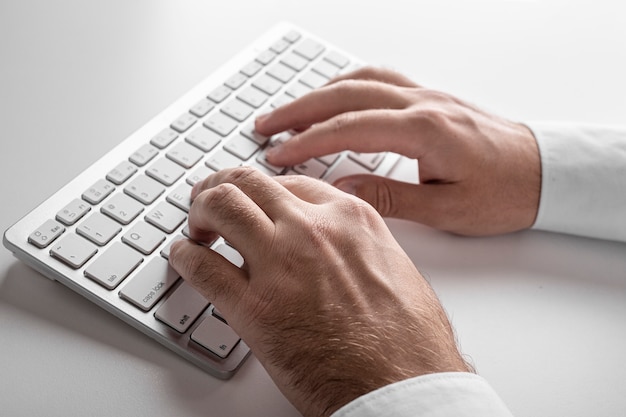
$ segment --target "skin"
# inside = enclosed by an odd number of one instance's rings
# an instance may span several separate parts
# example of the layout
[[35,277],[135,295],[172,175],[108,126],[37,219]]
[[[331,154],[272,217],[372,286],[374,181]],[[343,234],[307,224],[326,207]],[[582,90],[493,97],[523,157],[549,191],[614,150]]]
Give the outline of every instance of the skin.
[[481,110],[451,95],[419,86],[401,75],[391,71],[367,67],[338,78],[326,86],[259,118],[256,123],[257,132],[267,135],[290,129],[298,129],[302,132],[282,145],[272,149],[267,156],[269,161],[278,165],[293,165],[315,157],[348,149],[360,152],[392,151],[417,160],[420,185],[409,184],[378,177],[360,175],[339,179],[335,185],[341,189],[356,195],[373,205],[382,216],[408,219],[443,230],[465,235],[485,235],[505,233],[525,229],[533,225],[538,208],[541,184],[541,169],[538,149],[534,136],[526,126],[506,120]]
[[[390,233],[381,216],[391,216],[409,219],[455,233],[477,235],[511,232],[531,226],[537,213],[540,187],[540,160],[533,135],[525,126],[490,115],[449,95],[419,87],[404,77],[391,71],[368,68],[347,75],[257,120],[256,129],[264,135],[291,129],[300,132],[267,156],[275,165],[293,165],[313,157],[349,149],[360,152],[393,151],[418,160],[421,184],[408,184],[367,175],[340,179],[334,186],[310,178],[295,176],[270,178],[249,166],[221,171],[194,185],[189,220],[191,240],[181,240],[172,246],[169,261],[178,273],[217,307],[258,358],[285,396],[306,416],[326,416],[356,398],[385,385],[419,375],[448,371],[471,372],[457,347],[451,325],[435,293]],[[222,235],[246,260],[240,269],[204,244]]]

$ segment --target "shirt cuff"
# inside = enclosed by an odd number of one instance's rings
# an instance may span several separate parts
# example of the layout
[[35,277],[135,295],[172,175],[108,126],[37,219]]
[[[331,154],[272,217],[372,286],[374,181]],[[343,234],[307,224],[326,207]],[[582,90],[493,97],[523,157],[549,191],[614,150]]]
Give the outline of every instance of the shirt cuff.
[[354,400],[333,413],[331,417],[378,417],[386,415],[401,417],[415,416],[426,417],[512,417],[511,413],[489,384],[482,377],[469,373],[452,372],[425,375],[394,383],[373,391]]
[[539,148],[542,168],[542,187],[538,214],[533,228],[537,229],[611,240],[626,241],[626,129],[617,127],[550,123],[528,123],[528,127],[533,131]]

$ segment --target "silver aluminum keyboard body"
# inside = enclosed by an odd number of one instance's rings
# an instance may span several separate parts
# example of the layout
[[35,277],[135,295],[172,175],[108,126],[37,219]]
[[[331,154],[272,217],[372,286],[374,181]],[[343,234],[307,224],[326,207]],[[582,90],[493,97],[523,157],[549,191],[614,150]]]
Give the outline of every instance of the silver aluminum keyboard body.
[[[233,165],[253,165],[269,175],[300,173],[332,180],[351,173],[388,174],[399,158],[394,154],[364,155],[344,153],[317,159],[292,168],[273,167],[263,160],[263,151],[275,141],[289,139],[287,133],[266,139],[250,130],[255,117],[322,84],[335,74],[346,72],[361,65],[356,58],[307,32],[288,23],[281,22],[147,123],[6,231],[2,242],[18,258],[44,275],[67,286],[216,377],[231,377],[250,353],[248,346],[236,336],[213,307],[194,292],[167,265],[166,259],[171,242],[184,236],[191,184],[214,171]],[[219,238],[212,247],[237,265],[244,261]]]

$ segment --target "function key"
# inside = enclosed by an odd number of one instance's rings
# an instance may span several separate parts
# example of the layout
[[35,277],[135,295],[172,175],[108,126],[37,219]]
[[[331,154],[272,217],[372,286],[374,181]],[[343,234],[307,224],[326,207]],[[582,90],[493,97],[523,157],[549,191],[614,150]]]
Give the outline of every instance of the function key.
[[216,103],[219,103],[229,96],[232,90],[228,87],[225,85],[221,85],[213,90],[211,93],[209,93],[207,97]]
[[117,185],[120,185],[130,178],[135,173],[137,172],[137,167],[131,163],[127,161],[122,161],[113,169],[107,174],[106,179],[112,182]]
[[153,146],[149,144],[145,144],[135,151],[129,158],[129,160],[138,166],[143,166],[154,158],[158,153],[158,149]]
[[202,322],[194,331],[190,338],[218,356],[225,359],[240,340],[236,333],[226,324],[217,318],[212,316],[207,316]]
[[251,77],[255,75],[263,66],[262,64],[256,61],[252,61],[249,63],[240,70],[240,72],[249,77]]
[[300,33],[294,30],[292,30],[283,36],[283,39],[289,42],[289,43],[293,43],[297,41],[301,37]]
[[103,179],[99,180],[87,190],[82,194],[82,198],[86,201],[94,205],[99,203],[110,194],[114,191],[115,188],[113,184]]
[[190,112],[191,113],[197,117],[204,117],[210,111],[214,108],[214,106],[213,102],[212,102],[207,99],[203,99],[198,102],[189,110]]
[[48,220],[35,230],[28,238],[28,242],[32,244],[41,249],[45,248],[57,238],[65,231],[65,227],[59,223],[53,220]]
[[170,127],[180,133],[182,133],[189,129],[197,120],[191,113],[185,113],[180,116],[172,123]]
[[325,47],[320,43],[311,39],[305,39],[297,45],[294,49],[294,51],[305,58],[309,60],[313,60],[314,59],[325,50]]
[[151,139],[150,143],[160,149],[162,149],[166,147],[173,141],[178,137],[178,133],[170,128],[165,128]]
[[241,73],[236,73],[228,79],[225,83],[226,86],[234,90],[235,90],[242,86],[246,81],[248,77]]
[[283,39],[279,39],[270,46],[270,49],[275,52],[279,54],[283,52],[288,48],[290,43]]
[[264,51],[256,57],[256,61],[260,62],[261,64],[266,65],[273,61],[277,54],[271,50],[268,50]]
[[56,214],[56,219],[68,226],[72,225],[75,223],[87,213],[92,209],[87,203],[80,199],[75,199],[68,204]]

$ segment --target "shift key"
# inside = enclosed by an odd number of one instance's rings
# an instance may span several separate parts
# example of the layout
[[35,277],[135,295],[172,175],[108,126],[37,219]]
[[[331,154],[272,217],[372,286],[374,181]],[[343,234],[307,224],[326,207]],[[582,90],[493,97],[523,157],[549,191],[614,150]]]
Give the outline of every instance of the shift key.
[[174,269],[170,267],[168,261],[160,257],[157,257],[153,259],[142,269],[124,286],[120,292],[121,297],[145,311],[150,310],[159,300],[176,282],[179,278],[178,274]]

